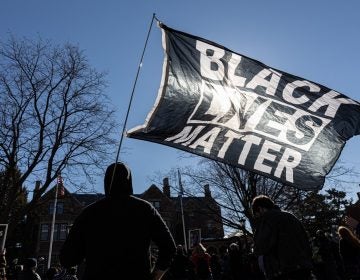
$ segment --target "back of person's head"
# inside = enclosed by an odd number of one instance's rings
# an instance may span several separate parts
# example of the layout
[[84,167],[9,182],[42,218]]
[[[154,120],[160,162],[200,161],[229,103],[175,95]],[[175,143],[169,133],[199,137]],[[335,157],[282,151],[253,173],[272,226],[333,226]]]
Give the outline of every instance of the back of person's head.
[[68,270],[68,274],[71,275],[76,275],[77,271],[77,267],[75,265],[74,267],[70,267]]
[[182,254],[180,255],[184,254],[184,249],[182,245],[180,244],[178,244],[176,248],[176,253],[178,254]]
[[207,252],[205,251],[207,251],[205,247],[202,243],[199,243],[194,247],[193,252],[196,254],[203,254]]
[[355,246],[360,249],[360,241],[354,233],[348,228],[344,226],[339,226],[338,229],[338,234],[340,238],[340,239],[344,239],[348,241]]
[[55,267],[51,267],[46,271],[45,275],[46,279],[50,280],[55,278],[55,277],[58,273],[58,269]]
[[354,235],[351,231],[351,230],[344,226],[340,226],[339,225],[338,230],[339,237],[346,239],[350,239],[354,237]]
[[24,269],[33,269],[37,267],[37,260],[34,258],[27,258],[26,260],[25,258],[24,265]]
[[260,207],[263,208],[270,210],[271,209],[279,209],[275,204],[271,198],[265,195],[259,195],[255,197],[252,202],[252,209],[253,213],[255,213],[259,212]]
[[108,197],[115,197],[128,196],[133,194],[132,179],[131,172],[129,168],[125,164],[121,162],[117,162],[110,165],[107,169],[105,175],[104,181],[104,185],[105,195]]
[[229,246],[229,250],[234,251],[238,251],[239,249],[239,245],[235,243],[231,243]]
[[18,273],[22,272],[24,268],[23,269],[23,265],[16,264],[14,268],[15,272]]

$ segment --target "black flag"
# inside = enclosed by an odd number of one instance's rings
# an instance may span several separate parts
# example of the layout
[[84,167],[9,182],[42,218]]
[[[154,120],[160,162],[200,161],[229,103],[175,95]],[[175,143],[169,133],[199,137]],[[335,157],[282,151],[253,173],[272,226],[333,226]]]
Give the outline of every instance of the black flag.
[[162,79],[157,100],[144,125],[129,130],[126,136],[166,145],[245,169],[298,188],[306,190],[317,190],[322,188],[325,178],[336,162],[347,140],[351,137],[360,133],[360,104],[344,95],[319,84],[270,67],[260,62],[232,51],[214,42],[172,29],[161,24],[165,54]]

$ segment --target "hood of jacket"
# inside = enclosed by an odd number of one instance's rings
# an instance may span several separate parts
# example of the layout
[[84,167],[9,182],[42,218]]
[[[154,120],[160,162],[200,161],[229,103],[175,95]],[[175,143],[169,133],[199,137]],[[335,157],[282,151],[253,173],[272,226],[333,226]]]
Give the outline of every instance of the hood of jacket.
[[104,182],[104,186],[105,196],[113,198],[119,197],[128,196],[133,194],[132,180],[131,171],[125,164],[121,162],[117,162],[110,165],[107,169],[105,175]]

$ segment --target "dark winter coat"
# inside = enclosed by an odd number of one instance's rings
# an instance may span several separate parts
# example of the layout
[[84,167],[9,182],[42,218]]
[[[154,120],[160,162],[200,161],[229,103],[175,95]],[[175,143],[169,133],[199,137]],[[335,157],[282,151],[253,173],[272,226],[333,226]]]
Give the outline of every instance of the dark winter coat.
[[258,256],[263,256],[265,272],[268,279],[271,279],[277,276],[303,269],[312,269],[312,253],[308,237],[300,221],[293,215],[287,212],[275,209],[271,209],[265,213],[259,220],[256,229],[254,238],[255,244],[255,251]]
[[[151,279],[150,273],[151,267],[149,251],[152,240],[158,248],[158,255],[156,266],[163,271],[169,266],[176,249],[174,241],[165,223],[155,208],[149,203],[144,200],[132,196],[132,187],[130,171],[121,166],[116,172],[114,179],[115,184],[110,188],[109,175],[105,179],[105,191],[106,197],[85,208],[75,221],[61,250],[60,259],[62,265],[66,268],[78,265],[85,259],[86,265],[83,279],[118,279],[126,277],[130,279]],[[107,175],[111,174],[112,170],[107,169]]]

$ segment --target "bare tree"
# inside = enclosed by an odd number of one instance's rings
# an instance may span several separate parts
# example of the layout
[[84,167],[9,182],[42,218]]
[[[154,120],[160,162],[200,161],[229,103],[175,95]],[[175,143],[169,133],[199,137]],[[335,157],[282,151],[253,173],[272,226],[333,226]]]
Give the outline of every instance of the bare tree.
[[[281,209],[296,213],[300,213],[304,212],[304,207],[309,207],[310,213],[312,208],[303,203],[319,191],[311,192],[288,186],[265,177],[239,168],[208,159],[202,159],[195,167],[182,168],[181,172],[186,195],[194,197],[198,196],[203,190],[204,184],[210,184],[212,195],[222,210],[222,219],[223,223],[227,228],[240,229],[246,232],[254,225],[254,222],[251,210],[251,203],[254,197],[260,194],[264,194],[270,196]],[[325,190],[329,186],[334,187],[335,182],[338,189],[341,184],[348,182],[344,181],[345,177],[353,176],[354,172],[340,163],[334,167],[324,188]],[[171,178],[176,178],[176,170],[172,169],[167,176]],[[179,191],[175,184],[175,190]]]
[[253,226],[253,218],[251,210],[251,203],[254,197],[260,194],[265,194],[269,196],[283,209],[290,209],[295,204],[299,202],[306,193],[295,188],[290,187],[278,182],[272,180],[268,178],[245,170],[212,160],[206,159],[202,161],[201,167],[195,170],[189,168],[183,172],[188,181],[186,185],[191,185],[192,189],[187,189],[188,195],[192,195],[197,191],[195,185],[200,187],[207,183],[211,186],[212,194],[221,208],[223,222],[226,227],[248,231],[245,221],[249,221],[250,225]]
[[37,203],[42,195],[60,173],[72,183],[80,186],[79,178],[89,183],[109,159],[109,155],[114,151],[113,129],[116,128],[114,118],[114,112],[104,92],[106,87],[105,74],[97,71],[90,66],[83,52],[76,46],[69,44],[62,46],[53,46],[50,41],[19,39],[12,37],[6,42],[0,42],[0,170],[6,171],[9,176],[7,187],[13,189],[7,200],[7,206],[0,214],[0,222],[7,222],[12,204],[16,197],[21,191],[24,184],[33,184],[35,180],[42,180],[42,185],[36,191],[26,207],[26,211],[32,209]]

